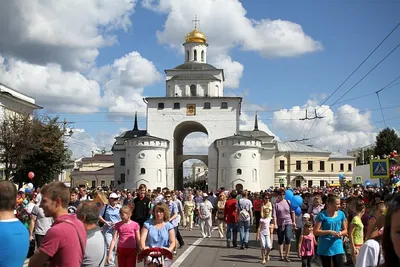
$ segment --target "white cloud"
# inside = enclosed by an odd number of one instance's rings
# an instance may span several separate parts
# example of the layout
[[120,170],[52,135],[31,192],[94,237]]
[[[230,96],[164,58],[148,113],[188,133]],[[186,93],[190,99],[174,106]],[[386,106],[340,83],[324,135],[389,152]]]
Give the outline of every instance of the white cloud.
[[115,0],[111,1],[97,0],[72,1],[33,0],[27,1],[19,0],[2,1],[0,12],[0,54],[15,57],[35,64],[44,65],[48,63],[56,63],[67,69],[86,70],[93,65],[101,47],[112,45],[117,41],[113,31],[121,29],[126,30],[130,27],[131,23],[129,16],[133,13],[137,0]]
[[49,111],[70,112],[96,112],[101,102],[101,93],[99,84],[95,81],[87,78],[78,72],[74,71],[68,72],[62,72],[60,65],[54,64],[49,64],[45,66],[35,65],[12,58],[7,60],[0,55],[0,76],[2,82],[26,94],[36,98],[37,102]]
[[103,103],[111,112],[124,112],[131,117],[132,111],[145,112],[146,105],[143,101],[143,93],[144,87],[155,83],[161,80],[162,76],[157,70],[153,63],[140,55],[140,53],[134,51],[121,58],[115,60],[112,64],[97,68],[92,69],[88,76],[100,82],[103,87],[104,92]]
[[194,15],[198,15],[201,21],[199,27],[202,32],[206,34],[210,45],[209,50],[209,57],[211,63],[224,67],[227,74],[227,82],[226,87],[237,88],[239,80],[243,72],[243,66],[238,62],[231,59],[229,55],[230,48],[238,47],[245,51],[254,51],[265,57],[283,57],[298,56],[307,53],[321,50],[322,46],[320,42],[314,40],[309,36],[305,34],[301,26],[293,22],[284,20],[272,20],[266,19],[256,20],[246,16],[246,11],[239,0],[194,0],[190,1],[172,0],[143,0],[142,3],[144,7],[159,13],[164,13],[168,14],[163,30],[156,33],[159,42],[183,52],[181,44],[185,35],[194,28],[192,22]]
[[[370,115],[370,110],[363,113],[359,110],[349,105],[345,105],[338,108],[336,112],[332,111],[328,105],[318,106],[315,101],[308,101],[306,105],[302,106],[295,106],[289,109],[284,109],[274,112],[273,128],[277,131],[286,133],[286,141],[306,138],[306,144],[312,144],[319,148],[325,149],[345,151],[352,148],[365,146],[374,142],[376,134],[375,127],[371,124]],[[317,109],[317,115],[325,118],[314,120],[298,120],[304,118],[306,110],[308,111],[308,118],[314,118],[314,109]]]

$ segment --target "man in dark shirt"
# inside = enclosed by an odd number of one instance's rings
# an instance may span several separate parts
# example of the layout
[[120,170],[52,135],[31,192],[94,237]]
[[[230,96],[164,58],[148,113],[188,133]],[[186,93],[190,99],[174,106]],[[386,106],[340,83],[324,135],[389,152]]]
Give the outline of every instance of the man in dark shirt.
[[150,198],[147,197],[146,194],[147,189],[145,185],[140,185],[139,188],[139,194],[133,201],[133,210],[132,214],[131,219],[132,220],[136,222],[140,225],[140,228],[142,228],[145,221],[149,219],[150,213],[151,202]]
[[77,193],[76,189],[71,189],[70,192],[70,201],[68,207],[68,213],[73,213],[75,214],[80,203],[80,200],[78,198],[78,191]]

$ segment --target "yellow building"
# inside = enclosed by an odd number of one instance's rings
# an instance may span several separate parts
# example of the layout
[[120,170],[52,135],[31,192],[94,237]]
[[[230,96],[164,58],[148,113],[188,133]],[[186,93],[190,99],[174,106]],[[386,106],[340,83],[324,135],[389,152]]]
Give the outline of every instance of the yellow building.
[[339,174],[343,174],[346,180],[346,181],[351,180],[355,164],[356,158],[342,154],[338,152],[332,152],[293,142],[279,143],[278,141],[277,146],[277,152],[275,155],[275,179],[274,186],[308,187],[317,186],[339,186]]
[[91,188],[108,186],[114,187],[114,171],[113,154],[96,154],[92,157],[86,157],[76,160],[74,168],[70,175],[71,183],[71,187],[75,187],[84,186]]

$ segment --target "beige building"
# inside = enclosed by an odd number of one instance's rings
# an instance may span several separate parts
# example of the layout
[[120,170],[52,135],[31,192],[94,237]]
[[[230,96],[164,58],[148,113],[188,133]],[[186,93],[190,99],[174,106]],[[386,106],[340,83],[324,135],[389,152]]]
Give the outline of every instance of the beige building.
[[328,185],[335,186],[339,186],[339,174],[343,174],[347,182],[352,179],[356,158],[342,154],[338,152],[332,152],[293,142],[279,143],[278,141],[277,146],[277,151],[275,155],[275,179],[274,186],[284,186],[301,187],[324,186]]
[[71,187],[85,186],[91,188],[99,187],[108,186],[114,187],[114,171],[113,154],[96,154],[91,157],[84,157],[79,159],[75,161],[74,165],[74,169],[70,175]]
[[192,164],[192,181],[205,180],[207,180],[208,174],[208,168],[206,164],[204,163],[198,162],[200,163],[196,163]]

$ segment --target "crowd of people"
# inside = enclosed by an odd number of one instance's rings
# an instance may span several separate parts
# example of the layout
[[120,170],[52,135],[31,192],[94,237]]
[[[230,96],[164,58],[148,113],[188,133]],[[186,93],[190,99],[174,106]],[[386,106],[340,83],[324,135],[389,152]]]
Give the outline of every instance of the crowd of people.
[[[173,254],[186,245],[179,230],[181,226],[190,231],[199,226],[201,238],[211,238],[213,225],[218,226],[218,237],[226,242],[226,246],[245,250],[249,248],[250,231],[254,225],[261,252],[261,263],[265,264],[270,261],[270,253],[273,248],[275,232],[277,237],[277,248],[280,261],[291,262],[290,253],[293,243],[303,265],[309,267],[313,260],[320,260],[323,267],[340,267],[346,264],[358,267],[367,266],[400,266],[400,195],[387,188],[364,188],[360,186],[353,188],[272,188],[256,192],[219,189],[215,192],[190,189],[172,191],[167,188],[152,190],[143,185],[133,190],[104,190],[99,188],[88,190],[84,187],[70,189],[62,182],[52,182],[27,194],[22,190],[17,192],[15,185],[8,181],[0,181],[0,257],[0,267],[22,267],[26,258],[30,257],[29,266],[75,267],[80,266],[116,266],[136,266],[138,253],[151,248],[164,248]],[[172,262],[171,257],[157,257],[145,256],[146,266],[169,266]],[[291,198],[287,196],[301,196],[301,205]]]

